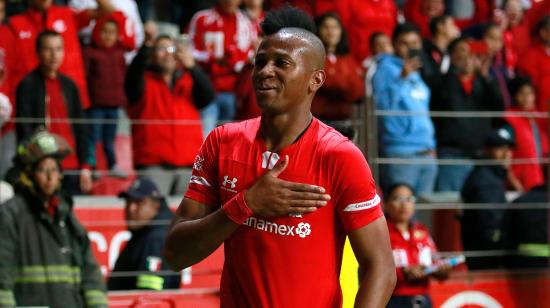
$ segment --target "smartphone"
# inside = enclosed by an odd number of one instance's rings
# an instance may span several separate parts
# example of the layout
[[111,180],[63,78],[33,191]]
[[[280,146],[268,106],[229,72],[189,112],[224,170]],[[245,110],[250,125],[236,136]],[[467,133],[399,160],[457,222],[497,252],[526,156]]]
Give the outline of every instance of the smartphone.
[[177,36],[175,40],[175,41],[177,45],[190,46],[191,44],[191,40],[188,34],[182,34],[178,36]]
[[477,55],[487,55],[488,53],[488,46],[486,42],[485,41],[475,40],[469,40],[468,43],[470,49],[470,53]]

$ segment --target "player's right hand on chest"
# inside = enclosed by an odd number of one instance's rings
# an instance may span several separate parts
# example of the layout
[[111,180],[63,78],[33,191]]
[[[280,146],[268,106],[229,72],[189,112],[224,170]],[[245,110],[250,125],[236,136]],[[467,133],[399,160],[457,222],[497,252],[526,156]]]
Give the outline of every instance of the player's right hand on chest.
[[330,199],[330,195],[325,194],[325,189],[319,186],[287,181],[278,178],[288,165],[289,159],[288,154],[272,169],[258,179],[251,188],[245,192],[245,199],[248,206],[255,215],[269,217],[287,216],[290,214],[298,214],[314,212],[319,208],[325,206]]

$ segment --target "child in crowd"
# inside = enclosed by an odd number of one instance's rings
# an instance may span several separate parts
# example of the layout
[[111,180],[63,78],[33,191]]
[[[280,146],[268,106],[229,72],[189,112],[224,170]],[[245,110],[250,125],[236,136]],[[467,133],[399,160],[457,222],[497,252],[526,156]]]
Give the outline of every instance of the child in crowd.
[[426,274],[426,269],[437,263],[434,257],[436,247],[425,226],[412,220],[415,210],[415,197],[412,189],[408,184],[398,183],[390,187],[384,201],[384,208],[386,215],[395,264],[397,272],[397,283],[393,294],[387,307],[417,307],[421,308],[432,307],[431,299],[428,293],[429,280],[432,276],[440,281],[448,277],[451,266],[441,263],[432,274]]
[[124,80],[126,71],[125,52],[134,48],[132,44],[133,40],[129,39],[124,31],[125,17],[118,11],[97,21],[96,25],[92,34],[92,45],[87,47],[84,51],[84,55],[91,106],[87,111],[88,117],[95,122],[90,124],[89,154],[89,165],[97,168],[96,150],[95,152],[97,142],[102,141],[110,175],[115,177],[126,178],[127,174],[117,166],[114,143],[117,130],[117,121],[119,117],[119,109],[127,104],[124,89]]

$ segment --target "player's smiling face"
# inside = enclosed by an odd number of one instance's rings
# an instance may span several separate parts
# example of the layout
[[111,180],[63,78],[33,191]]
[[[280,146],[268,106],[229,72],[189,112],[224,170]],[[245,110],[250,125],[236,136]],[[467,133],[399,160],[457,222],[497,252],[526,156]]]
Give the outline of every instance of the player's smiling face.
[[300,104],[304,103],[313,71],[311,62],[306,59],[308,44],[300,38],[287,33],[276,33],[265,38],[260,45],[255,60],[255,64],[252,76],[254,88],[259,106],[264,111],[273,112],[285,112]]

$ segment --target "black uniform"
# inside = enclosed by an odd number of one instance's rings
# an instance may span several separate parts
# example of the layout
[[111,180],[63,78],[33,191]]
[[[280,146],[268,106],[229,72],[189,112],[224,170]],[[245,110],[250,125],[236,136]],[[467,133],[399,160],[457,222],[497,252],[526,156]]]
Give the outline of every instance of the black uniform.
[[108,305],[103,278],[90,246],[86,231],[81,225],[72,211],[72,205],[63,198],[58,198],[59,203],[53,216],[46,210],[41,199],[28,190],[24,190],[0,207],[0,307],[31,306],[46,306],[54,308],[84,307],[91,308],[106,308]]
[[[515,209],[510,211],[510,226],[509,230],[510,248],[516,250],[518,255],[511,257],[510,266],[516,268],[544,268],[548,266],[548,258],[550,255],[550,248],[548,244],[548,209]],[[548,194],[546,185],[541,185],[527,192],[514,201],[514,203],[548,203]]]
[[[495,209],[479,210],[465,210],[461,220],[462,242],[465,250],[498,250],[505,249],[506,225],[506,209]],[[501,166],[476,166],[467,178],[461,192],[462,198],[465,203],[507,203],[505,196],[507,171]],[[474,257],[466,259],[469,269],[484,269],[497,268],[501,266],[504,259],[501,257]]]
[[[168,263],[161,257],[165,239],[168,230],[169,224],[174,215],[167,206],[165,201],[162,199],[159,212],[152,221],[152,224],[132,232],[132,237],[123,250],[116,262],[113,272],[115,275],[110,277],[108,281],[108,290],[117,290],[148,289],[157,290],[179,288],[180,284],[180,274],[175,272],[167,273],[160,273],[170,270]],[[142,271],[143,273],[138,275],[124,276],[116,276],[126,271]]]

